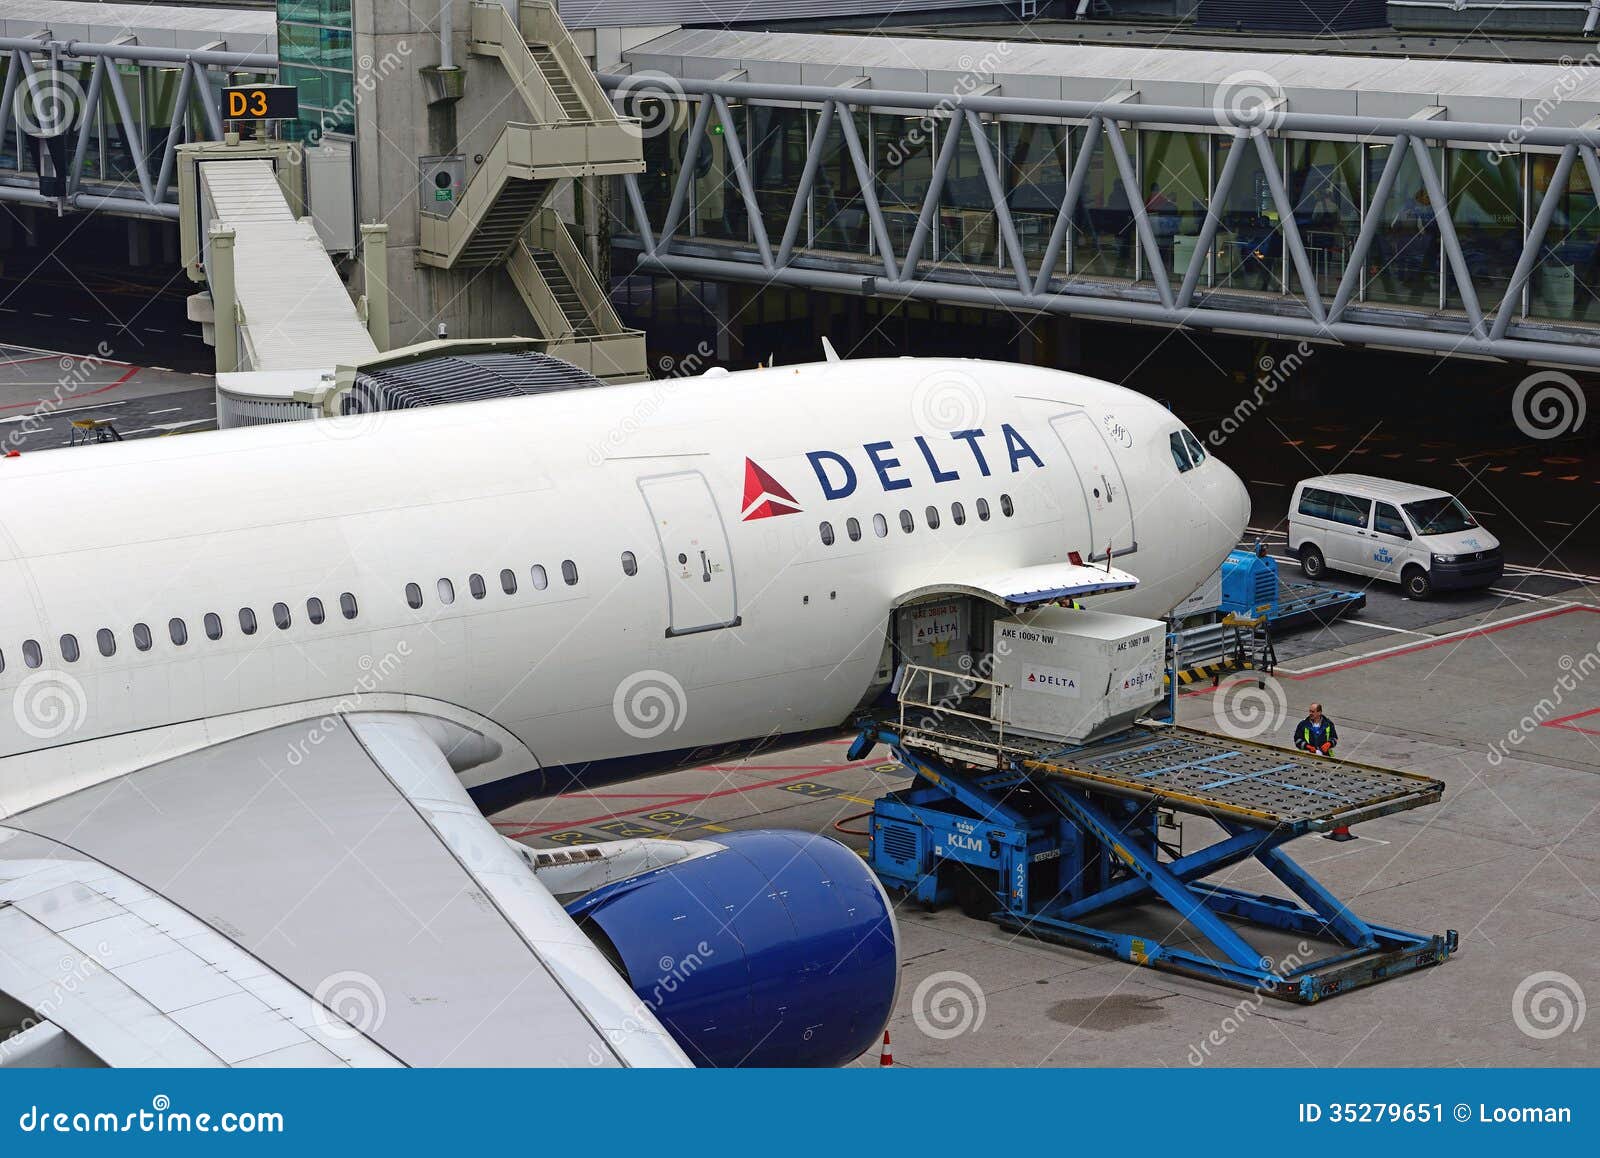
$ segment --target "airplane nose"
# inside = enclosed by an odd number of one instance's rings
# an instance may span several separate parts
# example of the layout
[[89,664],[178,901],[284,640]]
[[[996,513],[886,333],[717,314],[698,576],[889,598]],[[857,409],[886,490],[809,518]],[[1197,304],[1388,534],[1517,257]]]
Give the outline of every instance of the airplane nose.
[[1214,465],[1218,467],[1218,510],[1227,520],[1228,526],[1235,542],[1244,535],[1251,515],[1251,500],[1247,489],[1241,479],[1227,465],[1214,461]]

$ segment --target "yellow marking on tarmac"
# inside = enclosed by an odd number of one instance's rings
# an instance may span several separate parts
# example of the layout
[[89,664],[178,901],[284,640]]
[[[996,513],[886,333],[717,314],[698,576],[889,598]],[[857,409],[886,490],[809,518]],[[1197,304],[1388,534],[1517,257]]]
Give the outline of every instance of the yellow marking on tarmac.
[[733,831],[725,826],[709,823],[707,823],[700,826],[703,830],[720,833],[724,833]]
[[848,801],[869,806],[873,805],[875,801],[841,793],[838,798]]

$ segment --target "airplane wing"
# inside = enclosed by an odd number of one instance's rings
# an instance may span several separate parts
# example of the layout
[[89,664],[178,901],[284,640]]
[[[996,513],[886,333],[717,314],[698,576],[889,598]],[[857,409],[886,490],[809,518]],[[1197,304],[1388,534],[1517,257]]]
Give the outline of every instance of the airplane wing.
[[981,598],[1009,610],[1064,599],[1135,588],[1139,581],[1135,575],[1117,568],[1069,563],[1050,563],[967,577],[950,582],[930,584],[902,594],[896,601],[897,605],[928,596],[954,594],[964,594]]
[[27,1027],[0,1045],[0,1065],[268,1066],[580,1066],[689,1065],[684,1054],[508,843],[477,813],[422,717],[356,712],[283,725],[175,758],[0,820],[0,1027]]

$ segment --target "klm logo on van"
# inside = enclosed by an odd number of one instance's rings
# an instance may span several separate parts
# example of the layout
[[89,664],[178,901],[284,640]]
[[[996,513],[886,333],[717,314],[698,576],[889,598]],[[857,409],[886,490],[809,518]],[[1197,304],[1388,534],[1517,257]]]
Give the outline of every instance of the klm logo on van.
[[1031,463],[1031,468],[1043,468],[1045,462],[1014,427],[1003,422],[998,441],[981,428],[951,431],[945,439],[920,435],[913,437],[915,452],[902,451],[890,440],[862,444],[861,451],[867,466],[858,472],[859,458],[855,461],[834,450],[816,450],[806,454],[826,500],[845,499],[856,492],[859,480],[871,472],[885,493],[913,487],[912,473],[923,473],[901,459],[920,459],[935,484],[959,481],[964,470],[989,478],[1000,466],[1002,453],[1011,474],[1021,473],[1024,464]]
[[1381,546],[1373,554],[1374,561],[1385,564],[1394,562],[1394,557],[1387,546]]

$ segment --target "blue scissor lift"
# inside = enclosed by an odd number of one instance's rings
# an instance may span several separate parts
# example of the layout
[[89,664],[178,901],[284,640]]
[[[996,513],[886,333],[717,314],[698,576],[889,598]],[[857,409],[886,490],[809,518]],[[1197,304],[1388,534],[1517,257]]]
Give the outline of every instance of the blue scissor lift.
[[[1456,949],[1457,933],[1420,934],[1379,926],[1359,918],[1281,849],[1294,838],[1438,802],[1444,785],[1427,778],[1146,721],[1088,745],[1072,745],[1013,734],[985,718],[982,702],[909,707],[902,701],[897,717],[864,720],[850,755],[859,760],[881,742],[916,779],[910,788],[882,797],[873,810],[869,859],[882,881],[931,908],[955,900],[969,913],[1041,938],[1308,1003],[1445,960]],[[1220,840],[1188,854],[1161,843],[1162,810],[1205,817],[1221,828]],[[1301,902],[1210,883],[1203,879],[1254,857]],[[1327,946],[1318,960],[1268,956],[1245,939],[1240,926],[1265,928]],[[1137,929],[1152,900],[1165,903],[1188,929],[1182,936],[1169,921]]]

